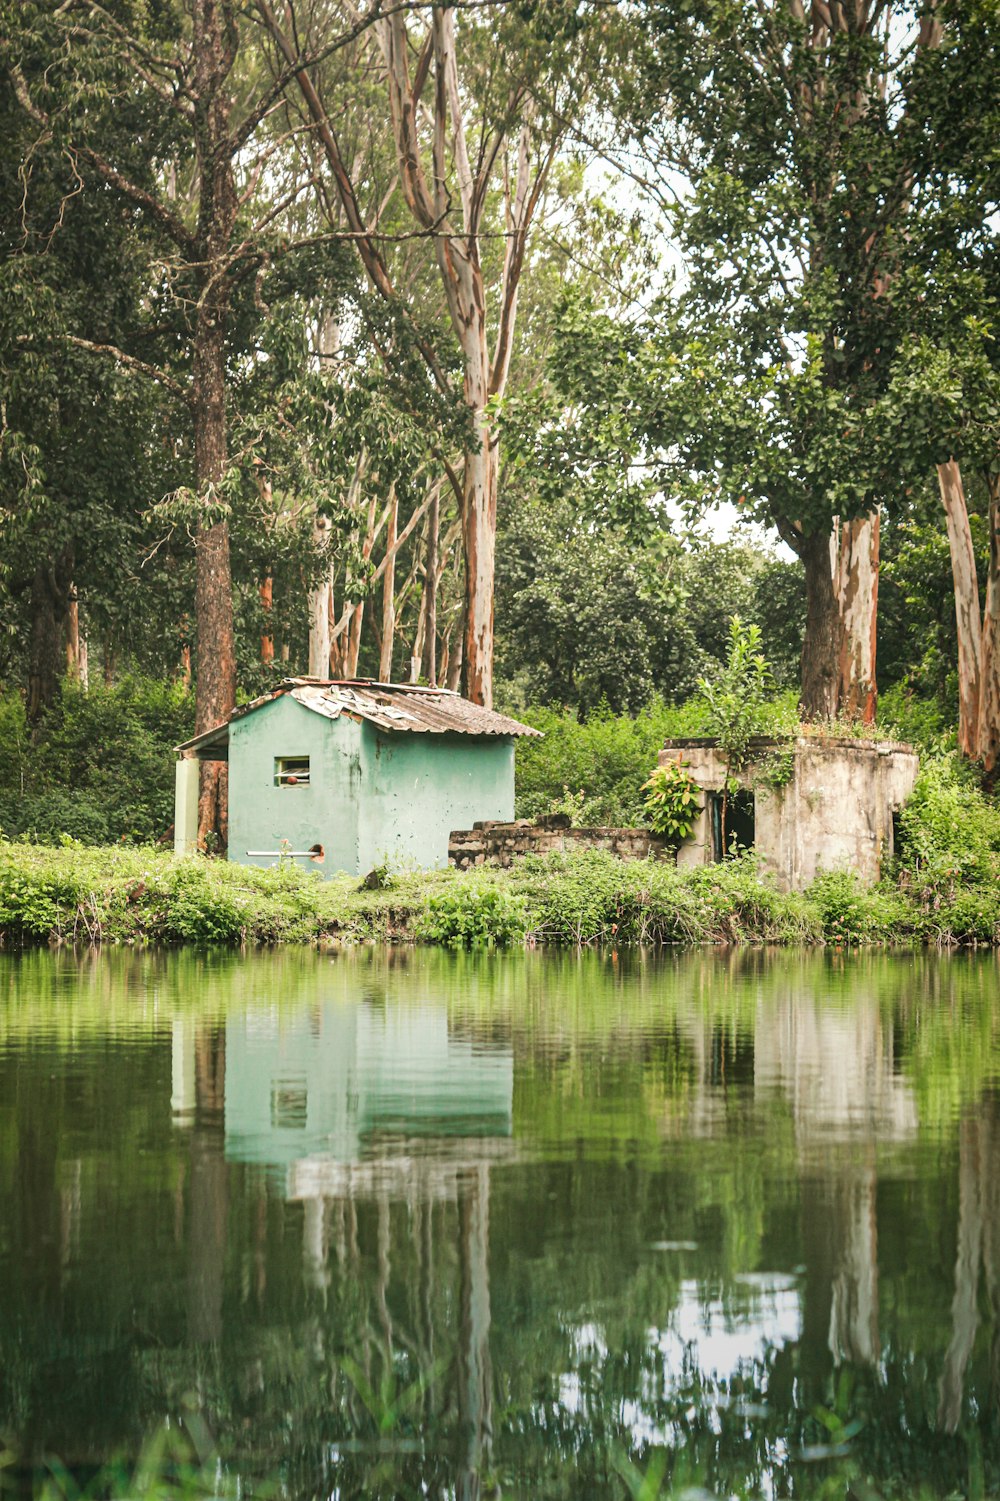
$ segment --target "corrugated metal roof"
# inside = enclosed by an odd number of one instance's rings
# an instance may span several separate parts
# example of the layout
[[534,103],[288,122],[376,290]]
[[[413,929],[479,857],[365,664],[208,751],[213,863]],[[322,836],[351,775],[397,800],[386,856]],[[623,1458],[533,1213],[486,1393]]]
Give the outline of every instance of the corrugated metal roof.
[[[480,736],[540,736],[540,732],[515,720],[479,706],[451,691],[406,684],[384,684],[369,680],[333,681],[292,677],[281,682],[275,689],[235,710],[230,720],[241,718],[286,693],[312,711],[334,720],[344,715],[365,720],[386,731],[439,734],[456,733]],[[179,752],[196,750],[228,738],[226,725],[221,725],[176,747]]]

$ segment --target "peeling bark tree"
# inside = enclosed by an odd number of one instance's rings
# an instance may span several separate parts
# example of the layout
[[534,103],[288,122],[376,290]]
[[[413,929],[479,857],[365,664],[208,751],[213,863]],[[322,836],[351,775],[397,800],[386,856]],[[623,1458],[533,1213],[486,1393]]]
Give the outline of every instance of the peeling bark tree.
[[[530,228],[559,142],[550,138],[539,152],[533,140],[531,106],[524,85],[513,84],[495,123],[478,121],[473,133],[460,83],[454,9],[433,8],[428,30],[415,47],[403,9],[376,22],[399,182],[415,227],[433,240],[441,285],[462,357],[462,398],[470,416],[470,435],[457,488],[462,517],[466,597],[462,679],[465,695],[488,706],[492,702],[494,573],[499,439],[487,416],[487,404],[506,389],[517,314],[518,291]],[[294,73],[332,175],[339,206],[373,288],[396,306],[396,293],[376,230],[361,210],[357,189],[309,68],[299,65]],[[480,239],[492,183],[502,166],[506,246],[496,305],[490,318],[491,291],[480,258]],[[300,32],[291,0],[285,6],[286,25],[282,26],[267,0],[257,0],[257,8],[289,68],[295,68],[299,56],[291,38]],[[435,382],[446,395],[451,390],[433,348],[417,332],[415,341]],[[505,159],[510,131],[518,136],[512,169]]]
[[982,647],[978,725],[978,756],[988,777],[995,776],[1000,760],[1000,476],[991,475],[989,479],[989,561],[981,642]]
[[938,465],[938,482],[945,513],[954,587],[958,646],[959,708],[958,740],[960,752],[971,759],[977,755],[979,740],[979,706],[981,690],[982,634],[979,607],[979,591],[975,555],[960,467],[955,460]]
[[876,511],[845,523],[836,520],[832,537],[832,566],[839,621],[839,665],[837,689],[837,710],[842,716],[867,724],[875,723],[877,703],[876,651],[880,529],[880,514]]
[[988,778],[994,776],[1000,761],[1000,478],[988,476],[989,554],[985,595],[981,614],[976,560],[960,466],[953,458],[938,466],[939,488],[945,512],[954,587],[958,649],[959,707],[958,740],[961,754],[980,761]]

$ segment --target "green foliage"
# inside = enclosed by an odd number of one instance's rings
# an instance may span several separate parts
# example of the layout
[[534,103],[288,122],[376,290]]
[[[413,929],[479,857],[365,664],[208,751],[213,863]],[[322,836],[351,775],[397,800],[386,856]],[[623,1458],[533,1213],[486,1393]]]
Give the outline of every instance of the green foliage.
[[726,663],[710,678],[702,679],[699,685],[705,705],[705,726],[707,733],[717,740],[730,774],[746,762],[751,738],[773,732],[774,720],[770,705],[773,681],[769,667],[761,649],[761,632],[755,624],[744,626],[737,616],[730,621],[729,655]]
[[29,736],[20,699],[15,693],[0,697],[0,826],[6,834],[56,844],[63,833],[88,844],[149,841],[163,835],[173,822],[173,747],[193,732],[193,701],[180,685],[130,677],[112,688],[97,686],[86,693],[67,682],[41,722],[36,739]]
[[524,899],[497,886],[470,885],[430,898],[424,914],[418,922],[415,929],[417,940],[458,949],[483,949],[506,946],[523,940],[527,925],[527,911]]
[[641,825],[645,820],[642,786],[666,739],[699,733],[702,721],[700,705],[693,702],[673,707],[656,698],[636,716],[616,715],[604,704],[582,722],[572,711],[532,705],[511,705],[511,710],[544,734],[544,739],[519,742],[516,763],[516,816],[534,818],[562,809],[567,787],[575,798],[582,792],[586,815],[580,814],[580,823],[627,827]]
[[901,894],[889,886],[865,887],[853,871],[822,872],[807,889],[806,898],[818,914],[824,938],[828,943],[847,946],[869,943],[904,941],[919,930],[917,916]]
[[647,820],[654,833],[678,844],[689,837],[701,810],[696,783],[688,770],[689,764],[679,756],[655,769],[643,786]]
[[525,858],[511,874],[527,896],[533,916],[533,936],[544,941],[572,944],[600,942],[618,945],[681,943],[810,942],[819,937],[818,928],[803,898],[781,894],[762,879],[752,856],[702,868],[680,870],[671,862],[655,860],[624,862],[600,850],[577,854]]

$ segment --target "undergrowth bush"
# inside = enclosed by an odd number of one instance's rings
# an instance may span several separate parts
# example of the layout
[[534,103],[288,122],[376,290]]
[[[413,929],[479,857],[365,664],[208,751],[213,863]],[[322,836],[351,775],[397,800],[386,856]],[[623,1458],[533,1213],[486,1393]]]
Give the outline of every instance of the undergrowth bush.
[[672,707],[657,699],[637,716],[617,715],[604,707],[581,722],[572,711],[546,707],[529,707],[520,714],[524,721],[543,732],[545,739],[519,741],[516,764],[516,816],[536,818],[554,811],[562,811],[567,797],[579,798],[581,806],[576,821],[595,825],[632,826],[644,823],[642,787],[665,739],[698,733],[701,710],[695,703]]
[[761,942],[810,942],[819,937],[817,925],[802,897],[781,894],[762,880],[752,856],[702,868],[679,870],[672,862],[655,860],[624,862],[601,850],[577,854],[526,857],[517,868],[518,887],[526,893],[533,915],[533,935],[546,941],[570,944],[598,942],[633,944]]
[[853,946],[868,943],[899,941],[913,935],[919,927],[918,917],[901,893],[888,884],[871,887],[864,886],[853,871],[833,871],[819,874],[806,892],[806,898],[817,914],[825,941],[832,944]]
[[92,845],[113,842],[140,843],[162,837],[172,824],[174,787],[173,747],[193,733],[194,700],[179,684],[131,677],[111,687],[95,685],[86,692],[67,681],[33,734],[28,729],[20,696],[13,692],[0,697],[0,826],[6,834],[54,844],[63,834]]
[[953,754],[926,757],[911,797],[899,815],[900,847],[897,866],[899,885],[929,914],[951,904],[963,888],[996,889],[1000,878],[1000,806],[986,798],[978,786],[974,770]]
[[528,923],[527,906],[524,898],[496,885],[463,885],[428,900],[425,912],[416,924],[415,935],[418,940],[447,947],[471,949],[502,947],[523,941]]

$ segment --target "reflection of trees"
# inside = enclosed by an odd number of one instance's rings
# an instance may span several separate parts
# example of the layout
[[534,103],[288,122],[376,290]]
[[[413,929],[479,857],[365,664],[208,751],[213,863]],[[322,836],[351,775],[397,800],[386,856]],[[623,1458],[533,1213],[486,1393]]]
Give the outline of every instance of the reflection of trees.
[[226,1252],[227,1172],[224,1156],[225,1065],[225,1028],[210,1024],[197,1029],[195,1044],[195,1113],[190,1135],[190,1169],[186,1239],[188,1250],[188,1337],[193,1344],[215,1342],[221,1339]]
[[974,1351],[980,1320],[980,1279],[981,1271],[989,1317],[989,1385],[991,1406],[995,1412],[1000,1406],[1000,1097],[993,1093],[987,1095],[976,1110],[966,1110],[959,1126],[959,1205],[950,1338],[945,1354],[940,1381],[937,1424],[944,1433],[955,1433],[961,1424],[966,1373]]
[[[372,951],[335,961],[291,953],[245,962],[123,956],[135,1010],[107,983],[115,964],[83,968],[77,1007],[61,981],[45,1003],[32,988],[45,966],[32,957],[21,990],[0,988],[0,1017],[17,1041],[0,1059],[0,1271],[0,1424],[80,1462],[129,1444],[193,1390],[225,1452],[249,1475],[280,1470],[290,1493],[372,1498],[483,1494],[495,1469],[507,1492],[549,1498],[616,1494],[611,1452],[661,1440],[685,1448],[696,1471],[724,1493],[738,1482],[766,1493],[789,1477],[788,1449],[820,1439],[810,1405],[831,1406],[845,1365],[855,1382],[846,1415],[868,1415],[854,1446],[871,1475],[927,1479],[941,1495],[964,1485],[964,1449],[938,1432],[978,1420],[994,1467],[1000,1378],[998,1331],[1000,1104],[977,1098],[995,1057],[996,1009],[974,966],[946,971],[809,957],[780,958],[536,956],[488,959],[412,954],[393,967]],[[366,1135],[350,1161],[316,1153],[279,1172],[223,1157],[226,1006],[254,1005],[323,1030],[326,1013],[360,997],[380,1013],[448,1001],[451,1030],[475,1049],[513,1048],[515,1140],[407,1136],[403,1123]],[[661,1347],[685,1307],[725,1328],[766,1330],[732,1369],[715,1370],[707,1337],[670,1366]],[[767,1342],[765,1295],[744,1277],[777,1269],[801,1305],[802,1337]],[[912,995],[915,973],[941,992],[942,1013]],[[794,1472],[787,1493],[810,1494],[810,1475]],[[924,1110],[934,1103],[935,1135],[920,1139]],[[947,1111],[964,1108],[953,1152]]]

